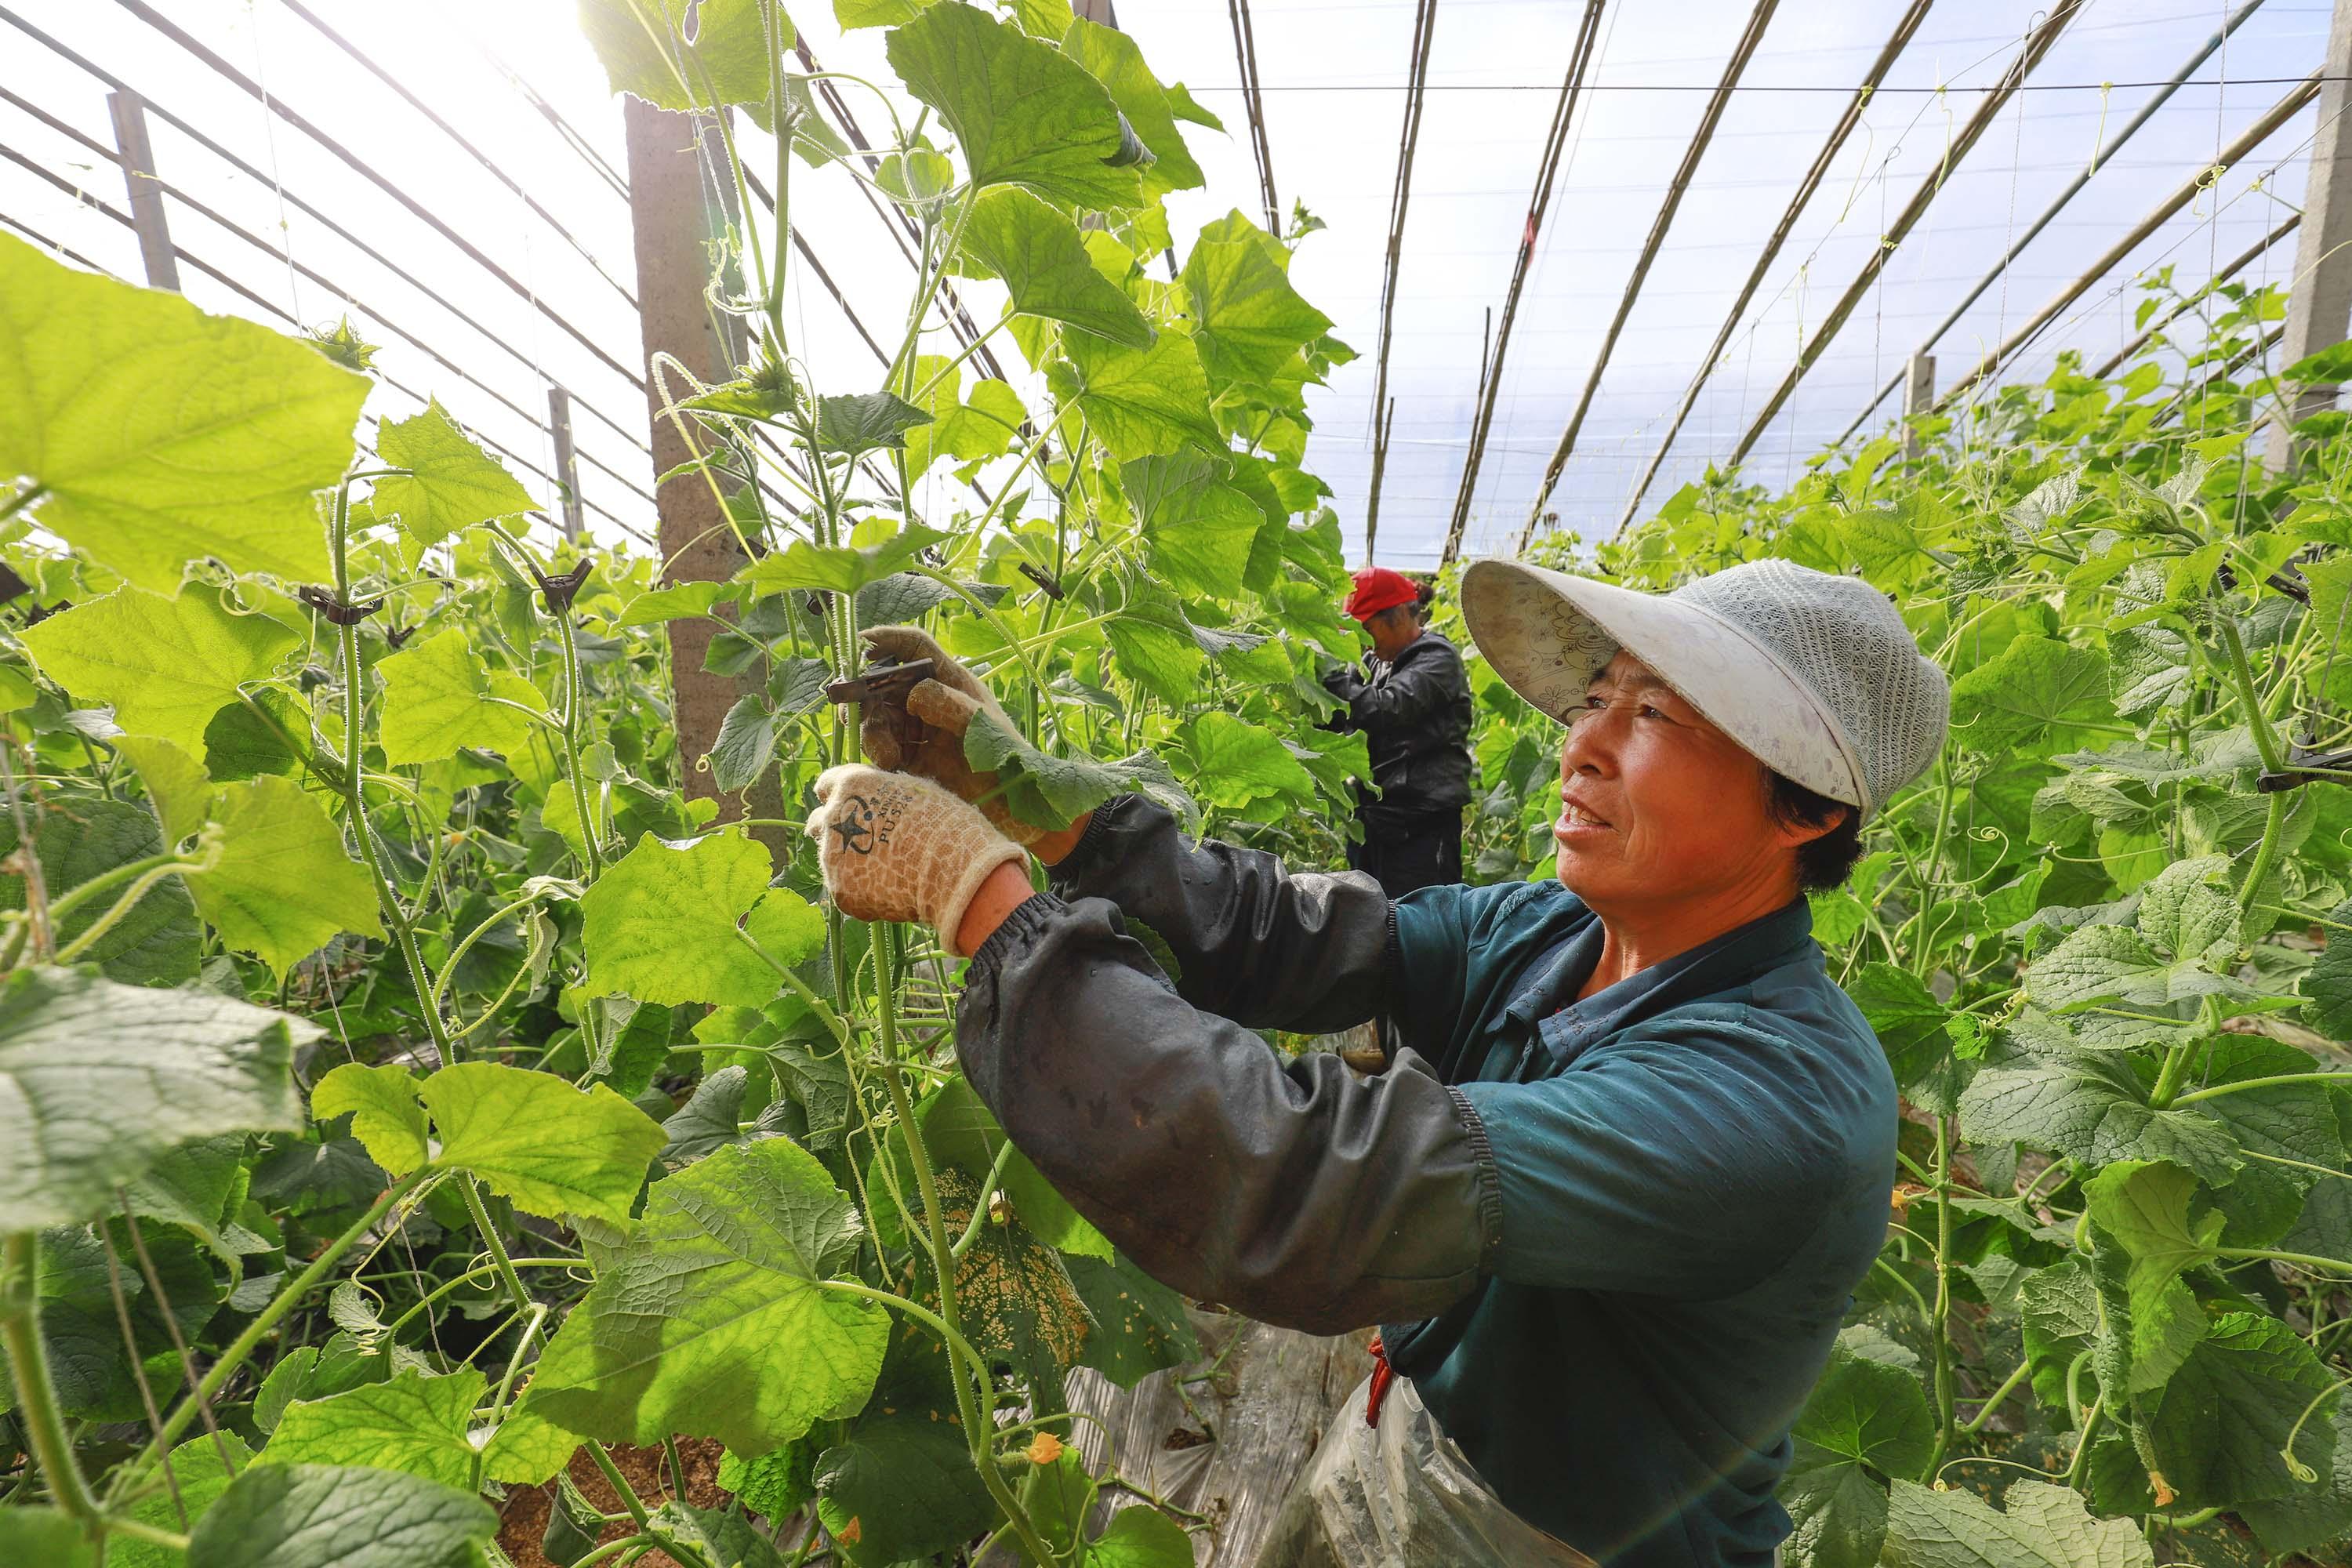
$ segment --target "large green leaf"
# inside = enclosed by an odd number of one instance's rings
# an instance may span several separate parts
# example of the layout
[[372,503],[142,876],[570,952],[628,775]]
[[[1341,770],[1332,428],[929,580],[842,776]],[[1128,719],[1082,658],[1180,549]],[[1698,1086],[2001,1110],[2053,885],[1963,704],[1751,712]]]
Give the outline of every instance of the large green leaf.
[[1103,85],[1134,132],[1156,160],[1146,174],[1147,188],[1164,191],[1201,188],[1206,180],[1178,130],[1168,93],[1155,77],[1132,37],[1121,30],[1081,18],[1068,22],[1060,47]]
[[38,1565],[42,1568],[97,1568],[97,1550],[79,1521],[64,1512],[43,1506],[27,1505],[0,1510],[0,1561]]
[[1783,1547],[1783,1560],[1810,1568],[1876,1568],[1885,1542],[1888,1502],[1887,1487],[1855,1462],[1800,1442],[1777,1496],[1790,1516],[1791,1531]]
[[[142,806],[117,801],[88,801],[42,815],[35,841],[47,898],[53,900],[95,877],[158,854],[164,847],[155,817]],[[131,984],[172,984],[192,979],[197,972],[201,931],[187,889],[174,877],[156,884],[79,956],[81,963],[95,963],[110,978]],[[129,888],[125,883],[84,903],[54,926],[57,946],[66,948],[110,912]],[[25,878],[0,868],[0,910],[24,908]],[[0,868],[18,847],[14,814],[0,813]]]
[[2189,1203],[2197,1189],[2196,1178],[2176,1165],[2126,1161],[2108,1167],[2084,1184],[2093,1219],[2121,1244],[2131,1258],[2126,1275],[2130,1331],[2129,1392],[2141,1393],[2162,1385],[2191,1352],[2208,1327],[2201,1308],[2179,1276],[2213,1260],[2225,1221],[2218,1212],[2192,1219]]
[[1208,382],[1192,340],[1173,331],[1161,332],[1148,349],[1129,349],[1086,333],[1064,336],[1063,357],[1048,365],[1049,381],[1056,399],[1076,404],[1095,435],[1118,460],[1179,452],[1190,444],[1221,449],[1226,445],[1209,411]]
[[2093,1519],[2077,1491],[2037,1481],[2019,1481],[2007,1489],[2004,1513],[1967,1489],[1939,1490],[1901,1480],[1891,1488],[1885,1561],[1888,1568],[2152,1568],[2154,1553],[2133,1521]]
[[446,1067],[425,1080],[418,1090],[441,1137],[436,1165],[470,1172],[524,1211],[549,1217],[579,1215],[619,1224],[626,1221],[649,1163],[665,1142],[659,1124],[601,1083],[583,1091],[553,1075],[485,1062],[469,1062]]
[[1087,1339],[1081,1363],[1099,1372],[1117,1387],[1129,1387],[1152,1372],[1197,1360],[1201,1350],[1183,1297],[1150,1278],[1123,1257],[1106,1261],[1091,1256],[1071,1256],[1063,1260],[1072,1283],[1097,1324]]
[[149,805],[160,820],[163,843],[175,847],[204,826],[215,790],[204,765],[177,745],[156,737],[123,734],[113,739],[114,747],[133,767],[146,789]]
[[311,1094],[312,1117],[322,1123],[349,1113],[352,1131],[375,1163],[394,1177],[403,1176],[423,1165],[430,1156],[426,1115],[417,1092],[417,1081],[407,1068],[395,1064],[374,1066],[351,1062],[335,1068],[319,1079]]
[[981,274],[1003,279],[1008,290],[1013,312],[1059,321],[1118,343],[1142,348],[1153,342],[1154,331],[1128,295],[1095,268],[1075,224],[1066,215],[1024,189],[1008,186],[987,191],[976,198],[961,234],[961,247]]
[[16,970],[0,994],[0,1211],[16,1229],[74,1223],[114,1206],[114,1188],[139,1176],[163,1152],[190,1139],[242,1131],[299,1131],[303,1118],[290,1080],[293,1049],[320,1033],[309,1023],[202,991],[125,986],[87,972],[36,967]]
[[1130,791],[1150,795],[1186,821],[1197,817],[1198,808],[1156,756],[1147,751],[1112,763],[1081,756],[1061,757],[1042,751],[984,712],[976,715],[965,736],[965,758],[974,769],[998,773],[1009,805],[1018,818],[1042,827],[1064,827],[1114,795]]
[[846,1417],[863,1406],[881,1363],[889,1331],[887,1315],[873,1302],[826,1290],[821,1281],[851,1264],[859,1233],[855,1209],[814,1157],[782,1138],[724,1148],[654,1186],[644,1219],[627,1231],[541,1359],[521,1409],[583,1436],[644,1443],[677,1432],[715,1436],[738,1452],[759,1453],[802,1436],[819,1419]]
[[479,1561],[477,1544],[490,1539],[498,1526],[498,1514],[481,1499],[439,1482],[394,1470],[361,1467],[257,1464],[247,1468],[225,1490],[192,1532],[187,1568],[463,1568]]
[[1270,523],[1258,503],[1223,479],[1223,465],[1206,454],[1195,451],[1171,456],[1138,458],[1120,466],[1120,480],[1145,535],[1152,577],[1181,594],[1230,599],[1240,596],[1255,542]]
[[198,910],[230,947],[252,951],[279,975],[340,933],[383,935],[375,887],[366,868],[346,853],[341,834],[319,802],[290,779],[266,775],[223,788],[215,816],[223,837],[220,858],[211,869],[186,874]]
[[1271,383],[1302,347],[1327,333],[1333,323],[1301,297],[1258,242],[1202,240],[1195,244],[1181,276],[1192,301],[1195,342],[1204,368],[1214,381],[1260,387]]
[[[772,80],[770,44],[763,23],[761,0],[579,0],[579,23],[604,69],[611,89],[675,110],[740,105],[751,107],[763,127],[770,123],[767,107]],[[795,38],[782,5],[764,7],[776,17],[784,32],[774,47],[789,52]],[[689,37],[686,25],[689,8],[697,13],[697,27]]]
[[472,646],[465,629],[452,627],[384,659],[378,668],[386,688],[379,737],[387,763],[425,763],[453,757],[462,748],[476,747],[511,756],[528,744],[536,725],[530,714],[501,703],[516,703],[530,712],[545,712],[546,701],[530,680],[489,666]]
[[1948,1024],[1951,1014],[1915,974],[1879,961],[1865,964],[1845,987],[1876,1034],[1904,1095],[1915,1104],[1942,1115],[1957,1110],[1957,1071]]
[[853,1565],[877,1568],[930,1556],[982,1535],[995,1520],[994,1504],[971,1462],[962,1432],[954,1426],[905,1414],[862,1422],[851,1438],[820,1455],[815,1468],[819,1517]]
[[954,134],[975,188],[1004,184],[1024,184],[1058,201],[1090,209],[1122,209],[1141,205],[1141,187],[1118,111],[1105,88],[1073,59],[960,0],[944,0],[890,34],[885,47],[889,62],[915,98],[937,110]]
[[[752,928],[753,939],[778,962],[790,965],[814,955],[804,902],[787,889],[767,889],[772,864],[765,848],[732,829],[678,847],[648,835],[604,874],[581,900],[590,984],[599,994],[622,993],[643,1002],[674,1005],[699,1002],[757,1007],[772,998],[782,984],[777,973],[743,938],[740,923],[764,900],[774,908]],[[778,952],[766,938],[788,938],[790,946]]]
[[2000,657],[1969,671],[1952,685],[1953,737],[1967,748],[1989,756],[1998,756],[2073,725],[2113,719],[2107,693],[2106,660],[2096,652],[2042,636],[2019,637]]
[[[2165,1386],[2146,1397],[2140,1406],[2143,1449],[2184,1510],[2299,1495],[2304,1487],[2289,1469],[2281,1451],[2304,1409],[2333,1385],[2335,1377],[2301,1338],[2281,1320],[2244,1310],[2221,1316]],[[2294,1450],[2297,1462],[2325,1475],[2332,1462],[2336,1435],[2324,1404],[2318,1415],[2304,1424]]]
[[129,732],[162,737],[192,756],[204,753],[205,728],[225,704],[236,700],[240,686],[268,675],[301,639],[295,630],[267,616],[229,614],[215,589],[194,584],[169,599],[128,587],[49,617],[19,634],[46,674],[82,701],[112,703],[117,724]]
[[259,1464],[367,1466],[405,1472],[458,1489],[470,1486],[474,1451],[467,1435],[485,1387],[485,1374],[469,1367],[446,1375],[431,1376],[413,1369],[398,1372],[387,1382],[366,1384],[325,1399],[296,1401],[287,1407],[259,1459]]
[[410,471],[377,479],[371,503],[376,516],[394,516],[421,544],[431,545],[470,525],[530,510],[535,501],[502,465],[461,431],[435,399],[425,410],[405,420],[384,420],[378,432],[378,452],[385,464]]
[[2024,1053],[1979,1072],[1960,1097],[1959,1114],[1969,1139],[1979,1144],[2015,1142],[2101,1166],[2119,1161],[2169,1161],[2212,1183],[2227,1183],[2242,1162],[2228,1131],[2192,1109],[2156,1110],[2126,1057],[2061,1047],[2046,1053]]
[[886,392],[852,395],[830,395],[820,397],[815,445],[821,451],[853,456],[870,450],[903,448],[909,429],[929,422],[930,413]]
[[[183,1442],[170,1453],[173,1488],[152,1491],[130,1507],[129,1517],[150,1527],[176,1533],[183,1530],[183,1509],[190,1524],[202,1517],[253,1458],[251,1449],[235,1432],[224,1431],[215,1435],[205,1434]],[[120,1534],[110,1538],[107,1557],[108,1568],[183,1568],[187,1557],[177,1549]],[[47,1558],[26,1558],[26,1562],[47,1564]],[[11,1561],[3,1551],[0,1561]]]
[[1889,1477],[1914,1478],[1926,1464],[1935,1447],[1936,1424],[1916,1374],[1910,1369],[1864,1354],[1843,1336],[1793,1427],[1793,1436],[1821,1451]]
[[[1006,382],[991,378],[975,381],[968,396],[961,394],[961,369],[941,355],[917,355],[912,372],[918,391],[914,401],[932,416],[932,423],[908,429],[906,448],[909,472],[919,477],[942,457],[970,463],[1003,455],[1029,416],[1018,395]],[[948,591],[928,579],[908,578],[914,591],[937,595],[934,604],[949,596]],[[877,624],[866,617],[861,601],[861,622]]]
[[315,492],[335,486],[354,452],[353,427],[372,384],[304,344],[240,319],[209,316],[172,292],[144,289],[67,267],[12,236],[0,238],[0,478],[28,477],[46,492],[36,514],[45,526],[140,586],[170,594],[191,562],[212,556],[236,571],[266,572],[298,580],[322,581],[331,569]]
[[738,573],[736,580],[761,595],[814,588],[848,594],[905,569],[928,548],[950,537],[912,522],[899,530],[883,519],[856,530],[848,545],[826,546],[796,538],[784,551],[760,557]]
[[1313,797],[1315,778],[1274,732],[1222,711],[1207,711],[1192,721],[1187,745],[1193,767],[1187,783],[1209,805],[1239,810],[1271,796]]

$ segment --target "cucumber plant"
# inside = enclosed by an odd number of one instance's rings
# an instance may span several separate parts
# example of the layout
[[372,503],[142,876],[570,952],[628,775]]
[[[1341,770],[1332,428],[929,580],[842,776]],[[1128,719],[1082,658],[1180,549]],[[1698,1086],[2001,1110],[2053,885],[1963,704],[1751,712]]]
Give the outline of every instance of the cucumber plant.
[[[0,535],[15,603],[1,663],[0,894],[0,1339],[8,1364],[0,1560],[356,1567],[495,1559],[496,1500],[556,1480],[545,1552],[557,1561],[888,1564],[1006,1549],[1034,1563],[1190,1563],[1187,1518],[1150,1507],[1089,1519],[1117,1473],[1080,1466],[1062,1385],[1079,1363],[1127,1384],[1193,1352],[1181,1302],[1134,1269],[1013,1150],[953,1067],[953,963],[922,932],[850,922],[825,906],[793,815],[856,737],[822,689],[859,665],[861,626],[918,621],[1001,686],[1013,721],[972,737],[1024,817],[1058,826],[1121,790],[1149,790],[1201,826],[1328,859],[1363,745],[1323,730],[1322,661],[1353,656],[1337,521],[1304,468],[1305,390],[1350,354],[1286,276],[1296,240],[1228,216],[1175,253],[1161,197],[1202,182],[1178,124],[1216,121],[1152,74],[1131,41],[1050,1],[840,6],[849,25],[887,25],[888,84],[831,74],[891,130],[856,153],[814,116],[787,15],[771,1],[584,0],[581,19],[617,91],[717,117],[719,181],[746,185],[753,123],[772,141],[778,213],[806,180],[862,181],[911,218],[922,241],[898,339],[886,369],[817,362],[789,333],[787,231],[752,220],[720,237],[709,296],[742,359],[715,381],[658,359],[662,408],[694,456],[670,477],[711,487],[743,564],[719,582],[534,527],[530,496],[436,403],[356,442],[368,351],[349,325],[306,343],[70,268],[0,237],[10,385],[0,396]],[[644,1497],[613,1457],[616,1445],[658,1449],[682,1482],[681,1437],[722,1442],[726,1509]],[[670,718],[677,648],[741,688],[717,735],[683,744]],[[985,331],[1026,365],[1024,385],[975,375],[977,342],[951,350],[941,299],[954,287],[1004,301]],[[610,1483],[617,1512],[584,1501],[573,1468]]]

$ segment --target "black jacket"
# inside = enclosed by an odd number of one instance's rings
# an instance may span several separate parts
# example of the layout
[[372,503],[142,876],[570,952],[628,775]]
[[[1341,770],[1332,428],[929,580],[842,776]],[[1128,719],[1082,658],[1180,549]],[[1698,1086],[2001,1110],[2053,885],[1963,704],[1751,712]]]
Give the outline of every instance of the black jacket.
[[1468,803],[1472,756],[1465,741],[1472,722],[1472,700],[1461,656],[1449,640],[1426,630],[1391,664],[1372,659],[1370,678],[1352,666],[1335,670],[1324,679],[1325,688],[1349,707],[1332,721],[1332,728],[1364,732],[1372,768],[1372,782],[1383,793],[1375,800],[1360,790],[1361,812],[1368,821],[1458,811]]

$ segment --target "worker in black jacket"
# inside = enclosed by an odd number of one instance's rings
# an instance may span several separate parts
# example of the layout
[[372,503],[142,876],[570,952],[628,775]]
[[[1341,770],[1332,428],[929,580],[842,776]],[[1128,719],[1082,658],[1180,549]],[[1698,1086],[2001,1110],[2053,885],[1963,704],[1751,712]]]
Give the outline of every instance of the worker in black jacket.
[[1391,899],[1417,889],[1462,882],[1461,840],[1472,760],[1465,742],[1472,721],[1472,701],[1461,657],[1452,644],[1424,625],[1433,589],[1388,568],[1368,567],[1359,572],[1344,610],[1362,624],[1374,643],[1364,669],[1342,665],[1325,677],[1324,687],[1347,707],[1331,727],[1364,733],[1376,790],[1356,784],[1361,840],[1349,848],[1349,867],[1370,873]]

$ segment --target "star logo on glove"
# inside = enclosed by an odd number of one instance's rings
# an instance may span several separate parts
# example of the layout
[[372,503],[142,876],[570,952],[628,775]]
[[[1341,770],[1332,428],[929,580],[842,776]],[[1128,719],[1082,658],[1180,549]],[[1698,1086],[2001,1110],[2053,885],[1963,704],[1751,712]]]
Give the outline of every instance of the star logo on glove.
[[863,855],[872,854],[876,837],[874,826],[876,807],[862,795],[849,795],[847,799],[848,808],[838,813],[830,828],[839,838],[844,851]]

